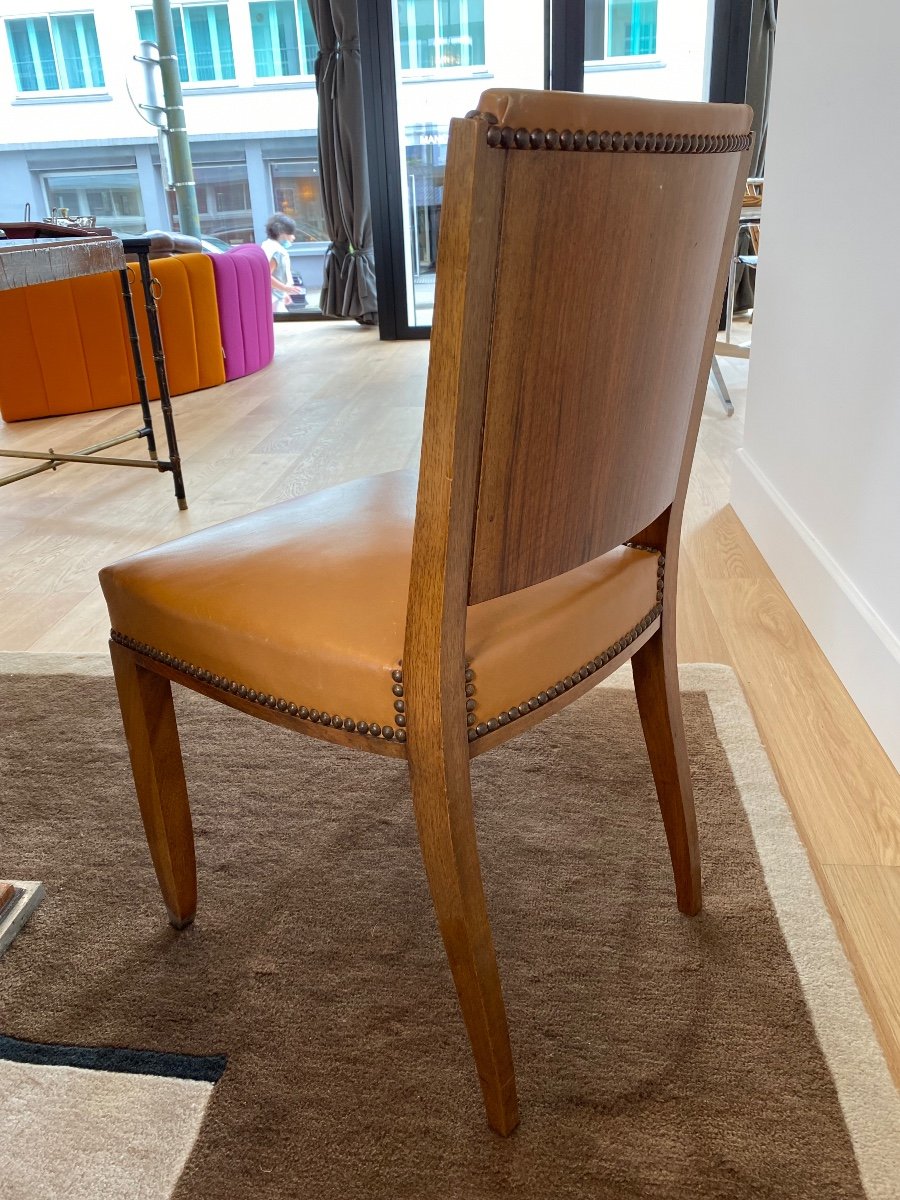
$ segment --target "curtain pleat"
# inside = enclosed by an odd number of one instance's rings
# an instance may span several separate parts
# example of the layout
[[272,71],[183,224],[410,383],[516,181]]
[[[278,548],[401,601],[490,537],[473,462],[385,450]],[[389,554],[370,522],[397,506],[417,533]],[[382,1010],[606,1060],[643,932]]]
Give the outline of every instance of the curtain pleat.
[[377,298],[374,269],[372,224],[362,92],[362,73],[356,0],[307,0],[319,43],[315,72],[319,108],[318,147],[325,221],[331,242],[325,260],[320,306],[325,316],[352,317],[364,324],[377,324]]

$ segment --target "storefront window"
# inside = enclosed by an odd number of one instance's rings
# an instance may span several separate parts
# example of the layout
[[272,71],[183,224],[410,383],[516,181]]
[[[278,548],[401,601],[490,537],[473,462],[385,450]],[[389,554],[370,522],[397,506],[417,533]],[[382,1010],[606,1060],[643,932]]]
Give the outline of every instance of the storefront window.
[[[197,200],[202,235],[233,245],[254,242],[254,230],[246,163],[242,160],[237,162],[208,164],[193,163]],[[173,228],[178,228],[178,219],[174,194],[169,191],[168,200]]]
[[271,177],[275,210],[293,218],[297,224],[297,242],[329,241],[322,207],[321,186],[318,163],[313,161],[275,162],[271,164]]
[[135,236],[146,229],[137,170],[99,171],[60,172],[44,175],[43,182],[48,214],[54,209],[66,208],[70,216],[94,216],[97,225],[111,227],[114,233],[124,236]]

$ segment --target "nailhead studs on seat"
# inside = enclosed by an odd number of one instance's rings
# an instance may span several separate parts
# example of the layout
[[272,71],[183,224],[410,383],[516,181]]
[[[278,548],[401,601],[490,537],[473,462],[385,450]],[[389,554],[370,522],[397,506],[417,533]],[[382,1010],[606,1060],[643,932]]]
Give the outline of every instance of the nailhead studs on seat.
[[[657,555],[657,603],[633,628],[611,646],[567,676],[530,699],[486,721],[475,723],[476,719],[470,709],[468,718],[469,724],[468,739],[473,741],[534,711],[576,686],[607,664],[635,641],[662,614],[662,601],[665,567],[665,556],[653,547],[634,543],[625,543],[630,548]],[[466,671],[466,680],[474,677],[471,670]]]
[[[396,727],[329,714],[251,688],[185,662],[146,644],[137,642],[113,630],[110,635],[114,641],[207,685],[296,718],[351,733],[405,743],[408,737],[402,666],[398,664],[390,673]],[[631,548],[658,555],[656,606],[622,638],[567,676],[528,699],[485,721],[478,720],[474,669],[468,663],[464,673],[465,683],[467,734],[469,741],[485,736],[538,709],[579,684],[608,663],[636,640],[662,613],[665,570],[665,556],[653,547],[636,543],[625,543]],[[657,143],[661,135],[614,135],[564,131],[565,137],[550,129],[542,138],[546,148],[577,148],[582,137],[588,146],[594,138],[597,145],[608,139],[611,148],[615,139],[621,138],[621,149],[627,149],[626,142],[635,150]],[[489,132],[496,131],[498,126],[491,124]],[[689,145],[692,139],[685,137],[685,144]]]
[[[247,686],[186,662],[174,656],[112,630],[111,639],[124,647],[154,660],[178,672],[218,690],[237,696],[252,703],[275,710],[302,721],[310,721],[322,726],[373,737],[381,737],[389,741],[406,742],[408,736],[403,728],[395,730],[390,724],[382,726],[377,723],[357,722],[353,719],[310,708]],[[402,670],[398,667],[391,671],[393,695],[403,697]],[[396,723],[400,727],[406,723],[404,699],[396,699],[393,706],[397,710]]]

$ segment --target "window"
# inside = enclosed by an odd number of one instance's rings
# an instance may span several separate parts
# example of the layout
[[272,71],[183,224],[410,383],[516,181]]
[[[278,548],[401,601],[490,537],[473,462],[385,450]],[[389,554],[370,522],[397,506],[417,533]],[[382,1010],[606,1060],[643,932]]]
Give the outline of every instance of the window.
[[71,13],[57,16],[42,16],[5,20],[18,93],[25,93],[102,88],[105,84],[93,13]]
[[[184,83],[199,83],[235,79],[235,72],[227,4],[171,6],[180,79]],[[138,34],[142,40],[157,41],[152,9],[139,9],[137,13]]]
[[657,0],[586,0],[585,59],[590,62],[655,55],[657,50]]
[[[194,162],[197,202],[202,235],[215,237],[234,245],[254,242],[254,233],[247,168],[242,148],[240,161],[210,163]],[[173,193],[167,192],[172,228],[178,229],[177,207]]]
[[330,241],[326,228],[321,195],[321,182],[317,160],[275,162],[271,164],[271,176],[275,210],[293,218],[297,225],[296,238],[298,242]]
[[45,175],[43,181],[48,210],[67,208],[71,216],[95,216],[97,225],[111,227],[115,233],[124,236],[134,236],[146,229],[137,170],[64,171]]
[[401,67],[404,71],[416,72],[485,66],[484,0],[398,0]]
[[266,0],[266,2],[253,2],[249,5],[256,74],[257,79],[313,75],[318,48],[317,42],[306,0]]

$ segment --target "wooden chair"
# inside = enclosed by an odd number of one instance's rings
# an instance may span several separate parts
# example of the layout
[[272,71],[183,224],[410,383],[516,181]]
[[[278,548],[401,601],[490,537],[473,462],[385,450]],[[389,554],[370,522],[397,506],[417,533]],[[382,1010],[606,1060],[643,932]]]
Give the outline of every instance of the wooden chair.
[[172,923],[180,928],[195,919],[196,889],[192,827],[170,689],[172,680],[251,715],[342,746],[407,760],[424,863],[493,1130],[508,1135],[519,1122],[513,1062],[476,848],[469,761],[561,710],[629,659],[673,865],[678,907],[691,915],[701,907],[698,849],[675,659],[675,584],[682,510],[748,159],[750,113],[746,107],[667,103],[536,92],[486,92],[477,111],[451,124],[420,474],[386,474],[297,499],[141,554],[100,573],[112,620],[111,651],[139,802],[153,861]]

